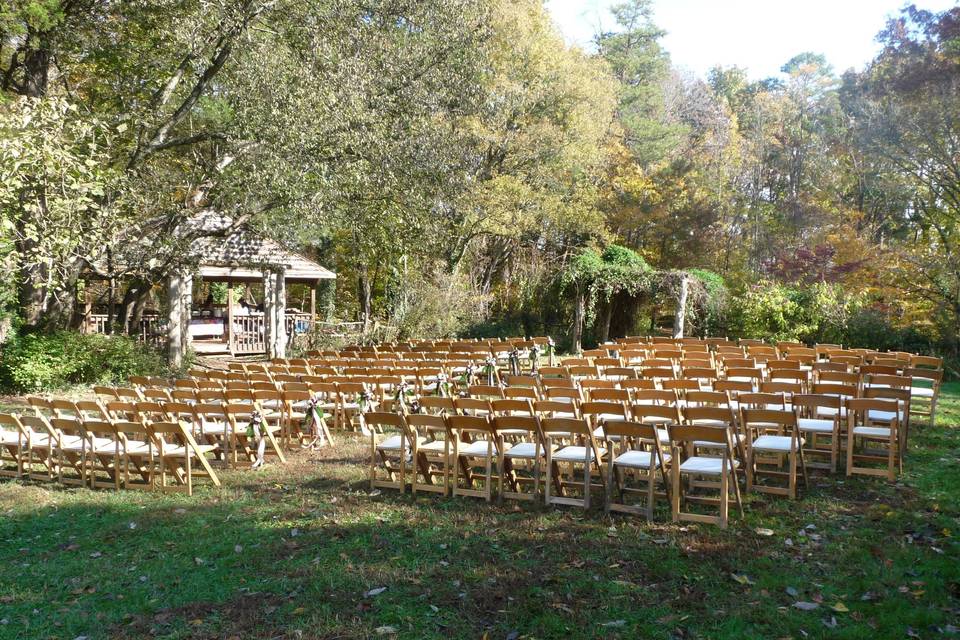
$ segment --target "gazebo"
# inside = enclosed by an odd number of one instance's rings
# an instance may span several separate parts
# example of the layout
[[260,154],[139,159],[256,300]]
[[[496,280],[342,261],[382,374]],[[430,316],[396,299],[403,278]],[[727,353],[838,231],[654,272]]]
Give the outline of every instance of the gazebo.
[[[299,253],[284,248],[277,242],[258,233],[245,224],[237,224],[230,217],[207,209],[190,220],[190,234],[196,238],[190,243],[188,262],[198,266],[184,269],[170,276],[167,284],[169,357],[171,364],[178,367],[187,348],[200,337],[212,338],[206,343],[222,345],[222,351],[232,355],[264,353],[271,358],[285,356],[288,338],[293,332],[311,328],[316,320],[316,288],[322,281],[336,278],[336,274]],[[227,285],[226,313],[219,317],[195,317],[193,311],[193,282],[195,275],[207,282],[221,282]],[[234,306],[234,285],[246,285],[262,282],[264,292],[262,310]],[[302,283],[310,286],[310,313],[286,313],[288,283]]]

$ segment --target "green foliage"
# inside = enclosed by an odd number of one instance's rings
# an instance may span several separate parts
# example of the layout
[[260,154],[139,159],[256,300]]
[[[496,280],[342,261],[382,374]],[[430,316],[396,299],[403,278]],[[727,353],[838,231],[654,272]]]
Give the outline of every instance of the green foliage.
[[160,375],[166,373],[164,361],[157,351],[126,336],[87,335],[69,331],[61,331],[53,333],[28,333],[14,336],[4,346],[0,363],[0,386],[16,392],[33,392],[54,390],[70,384],[116,383],[124,381],[131,375]]

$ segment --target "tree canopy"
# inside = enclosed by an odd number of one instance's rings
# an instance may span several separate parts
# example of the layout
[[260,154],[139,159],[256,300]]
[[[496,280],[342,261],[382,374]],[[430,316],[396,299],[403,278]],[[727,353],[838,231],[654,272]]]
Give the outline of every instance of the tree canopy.
[[[117,3],[104,0],[13,0],[0,9],[0,253],[14,277],[0,295],[0,307],[26,324],[56,329],[77,323],[76,293],[89,273],[123,282],[121,314],[127,314],[184,261],[182,225],[199,209],[214,208],[324,262],[341,275],[334,308],[342,318],[380,319],[403,335],[442,333],[550,333],[574,343],[657,329],[677,273],[693,279],[690,325],[698,332],[867,340],[857,329],[881,321],[900,344],[921,341],[960,352],[960,45],[960,8],[932,14],[909,6],[878,34],[883,49],[865,69],[838,74],[823,55],[805,51],[784,62],[779,77],[752,82],[744,69],[716,67],[703,79],[674,69],[647,0],[629,0],[611,9],[617,24],[587,51],[565,44],[539,0],[453,0],[441,3],[406,0],[167,0]],[[812,304],[822,317],[801,317]]]

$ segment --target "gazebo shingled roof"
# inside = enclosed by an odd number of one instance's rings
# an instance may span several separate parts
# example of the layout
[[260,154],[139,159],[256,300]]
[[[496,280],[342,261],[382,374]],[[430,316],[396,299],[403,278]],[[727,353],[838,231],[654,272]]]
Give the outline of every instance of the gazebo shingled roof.
[[206,210],[198,214],[190,222],[193,232],[200,231],[205,233],[191,243],[190,252],[199,263],[199,273],[204,279],[245,281],[260,280],[266,267],[283,267],[285,279],[289,282],[315,282],[320,280],[336,278],[336,274],[297,252],[286,249],[277,242],[259,234],[244,224],[236,225],[230,217],[216,211]]

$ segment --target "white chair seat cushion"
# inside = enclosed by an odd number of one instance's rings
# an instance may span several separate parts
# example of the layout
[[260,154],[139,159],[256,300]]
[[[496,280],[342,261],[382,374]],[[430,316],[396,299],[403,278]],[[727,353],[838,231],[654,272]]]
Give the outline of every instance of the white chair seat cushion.
[[[681,464],[679,469],[681,473],[713,475],[719,475],[723,469],[723,459],[719,458],[694,456],[687,459]],[[731,460],[733,468],[740,466],[738,460]]]
[[755,440],[752,444],[752,449],[755,451],[788,452],[791,450],[792,438],[788,436],[762,435]]
[[[186,458],[188,454],[193,457],[196,457],[192,449],[179,445],[165,445],[163,451],[163,458]],[[217,449],[217,445],[211,445],[201,444],[197,446],[201,454],[203,454]]]
[[847,414],[846,407],[840,407],[839,409],[831,407],[818,407],[816,413],[818,417],[825,418],[833,418],[839,413],[841,419],[845,419]]
[[491,445],[490,446],[486,440],[480,440],[470,443],[461,443],[459,450],[459,455],[473,457],[487,457],[491,450],[494,456],[498,455],[498,450],[496,444]]
[[60,443],[58,448],[62,450],[75,451],[80,451],[84,449],[91,449],[81,436],[71,436],[67,435],[60,438]]
[[[154,454],[158,453],[157,447],[147,442],[131,440],[127,440],[125,446],[121,447],[121,451],[131,456],[142,455],[147,455],[153,452]],[[107,453],[111,451],[102,451],[102,453]]]
[[[579,446],[567,446],[554,453],[551,458],[556,461],[584,462],[588,455],[591,462],[595,457],[591,448]],[[606,453],[606,449],[600,448],[599,455],[602,456]]]
[[806,432],[825,433],[832,433],[834,428],[834,421],[829,419],[807,418],[799,418],[798,423],[799,429]]
[[49,435],[45,434],[36,433],[32,433],[30,439],[30,446],[34,448],[49,448],[50,444],[50,440]]
[[[499,433],[506,436],[527,436],[531,433],[529,430],[521,429],[499,429],[498,432]],[[521,415],[526,415],[525,413]]]
[[690,421],[690,425],[691,424],[698,426],[723,427],[729,426],[727,422],[721,420],[707,419],[698,419]]
[[871,426],[856,426],[853,430],[853,435],[869,436],[876,437],[889,438],[891,430],[888,428]]
[[934,389],[927,387],[912,387],[910,391],[911,391],[911,396],[915,397],[930,398],[934,397]]
[[446,444],[444,440],[433,440],[433,441],[422,443],[423,444],[418,443],[418,450],[422,451],[431,452],[442,452],[445,450]]
[[[343,411],[355,411],[359,410],[359,403],[353,402],[345,402],[340,405]],[[327,405],[322,405],[325,406]],[[368,409],[369,411],[369,406]]]
[[0,443],[5,444],[18,444],[20,436],[18,432],[3,430],[5,431],[0,431]]
[[[377,450],[400,450],[402,436],[400,435],[393,435],[376,445]],[[404,439],[403,446],[404,450],[408,450],[410,446],[409,440]]]
[[[615,466],[619,466],[644,469],[649,469],[653,458],[652,452],[648,451],[631,450],[624,453],[617,457],[613,462]],[[670,460],[670,454],[664,454],[664,461],[667,462]]]
[[[870,421],[883,422],[890,422],[900,412],[873,410],[868,411],[868,417]],[[904,416],[899,415],[900,420],[902,420]]]
[[515,445],[505,452],[505,457],[510,458],[517,458],[534,459],[535,455],[542,457],[545,455],[545,451],[542,445],[529,442],[523,442]]
[[[722,443],[717,443],[712,441],[698,440],[693,443],[695,447],[711,448],[709,447],[718,448],[722,448],[726,445]],[[737,434],[732,434],[731,441],[735,445],[744,439],[743,434],[735,433]]]

